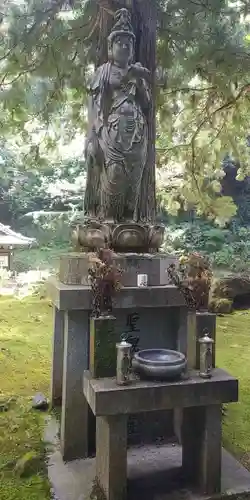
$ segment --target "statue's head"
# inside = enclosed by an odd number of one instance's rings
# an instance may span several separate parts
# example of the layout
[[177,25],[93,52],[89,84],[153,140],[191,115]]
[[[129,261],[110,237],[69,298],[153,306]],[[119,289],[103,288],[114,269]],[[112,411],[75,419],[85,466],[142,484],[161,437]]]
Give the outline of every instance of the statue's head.
[[109,58],[115,62],[123,66],[132,62],[134,56],[135,36],[132,29],[131,22],[131,17],[129,11],[124,8],[116,12],[115,17],[116,22],[108,38],[108,48]]

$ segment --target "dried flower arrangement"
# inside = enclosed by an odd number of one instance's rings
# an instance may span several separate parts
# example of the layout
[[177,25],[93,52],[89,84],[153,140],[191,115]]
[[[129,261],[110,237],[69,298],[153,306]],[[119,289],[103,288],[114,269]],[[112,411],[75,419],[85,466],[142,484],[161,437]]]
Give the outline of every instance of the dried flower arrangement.
[[92,315],[96,317],[110,315],[112,312],[112,300],[115,293],[117,291],[121,288],[121,280],[122,270],[115,265],[113,259],[114,253],[108,249],[101,249],[90,257],[90,266],[88,270],[89,280],[92,291],[93,297]]
[[184,296],[187,306],[198,311],[208,310],[209,298],[209,293],[211,286],[212,278],[213,274],[209,260],[205,257],[198,253],[194,252],[186,256],[181,257],[177,266],[174,264],[170,265],[168,269],[168,273],[171,283],[177,286],[178,288]]

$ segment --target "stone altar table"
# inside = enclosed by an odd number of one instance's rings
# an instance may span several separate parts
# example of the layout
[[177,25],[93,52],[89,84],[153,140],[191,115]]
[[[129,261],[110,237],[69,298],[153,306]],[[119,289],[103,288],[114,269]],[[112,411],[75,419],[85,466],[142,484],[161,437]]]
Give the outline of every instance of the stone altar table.
[[189,379],[173,382],[158,382],[134,381],[131,385],[122,387],[116,385],[115,379],[91,379],[89,372],[84,373],[83,391],[90,406],[97,418],[96,451],[96,468],[97,480],[108,500],[125,500],[127,487],[127,417],[131,413],[172,409],[176,407],[183,407],[182,444],[182,461],[183,473],[188,483],[196,484],[202,492],[209,495],[220,491],[221,483],[221,421],[222,417],[221,404],[238,401],[238,381],[221,369],[215,369],[211,379],[201,379],[196,371],[191,372]]
[[[65,285],[55,278],[50,278],[48,285],[48,292],[53,304],[54,312],[54,330],[51,398],[53,407],[62,405],[61,412],[61,449],[64,460],[70,460],[87,457],[94,448],[95,438],[95,422],[82,391],[82,373],[89,368],[89,323],[92,305],[92,295],[89,287],[77,285]],[[132,328],[134,334],[140,337],[139,348],[168,348],[177,349],[188,355],[190,366],[195,367],[196,339],[192,321],[193,315],[188,312],[183,297],[175,286],[171,285],[142,288],[132,287],[124,287],[116,295],[114,301],[114,314],[117,319],[117,337]]]

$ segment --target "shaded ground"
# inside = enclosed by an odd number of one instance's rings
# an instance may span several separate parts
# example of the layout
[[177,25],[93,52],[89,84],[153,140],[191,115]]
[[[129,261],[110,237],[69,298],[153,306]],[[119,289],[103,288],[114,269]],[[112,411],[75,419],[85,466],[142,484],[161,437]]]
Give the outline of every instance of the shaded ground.
[[[42,465],[44,449],[42,442],[44,415],[31,410],[31,397],[37,392],[49,393],[51,353],[52,309],[47,301],[32,297],[28,297],[21,300],[3,296],[0,300],[0,401],[8,401],[11,396],[17,397],[17,401],[11,401],[10,408],[7,412],[0,412],[0,500],[50,500],[49,487]],[[218,318],[217,339],[217,363],[220,367],[225,368],[240,379],[240,403],[229,405],[224,425],[224,443],[226,447],[240,458],[244,464],[250,469],[250,396],[249,373],[250,347],[250,333],[249,329],[250,311],[239,311],[231,315]],[[14,470],[14,464],[28,451],[34,452],[41,457],[40,465],[35,473],[27,478],[20,478]]]

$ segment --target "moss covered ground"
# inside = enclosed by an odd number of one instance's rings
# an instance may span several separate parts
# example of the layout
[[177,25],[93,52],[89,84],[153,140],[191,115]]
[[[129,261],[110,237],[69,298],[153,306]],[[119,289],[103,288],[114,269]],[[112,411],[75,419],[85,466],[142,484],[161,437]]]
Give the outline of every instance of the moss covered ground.
[[249,367],[250,359],[250,310],[247,311],[238,311],[233,314],[222,317],[218,317],[217,322],[217,365],[224,368],[239,379],[239,402],[228,405],[224,425],[224,446],[240,459],[250,471],[250,377],[249,379],[250,371]]
[[[50,499],[48,483],[43,465],[44,451],[42,436],[45,415],[31,409],[32,396],[37,392],[42,392],[48,395],[49,389],[49,379],[51,351],[52,310],[47,301],[36,298],[28,298],[21,300],[0,297],[0,304],[0,500],[46,500]],[[16,461],[28,453],[33,454],[37,457],[36,466],[33,474],[26,478],[20,477],[15,468]],[[9,410],[4,411],[6,403]]]
[[[42,439],[44,420],[44,415],[31,409],[31,398],[37,392],[49,393],[51,354],[52,311],[49,302],[35,297],[31,297],[20,300],[0,297],[0,482],[0,500],[46,500],[50,499],[48,483],[43,465],[44,449]],[[239,457],[250,470],[250,400],[249,368],[250,352],[250,311],[240,311],[231,315],[218,318],[217,339],[217,364],[229,371],[240,379],[240,403],[228,405],[224,426],[224,442],[227,448]],[[27,452],[31,452],[40,458],[33,474],[28,477],[20,477],[15,470],[15,464],[17,460],[24,456]],[[9,407],[8,411],[1,411],[6,403]]]

